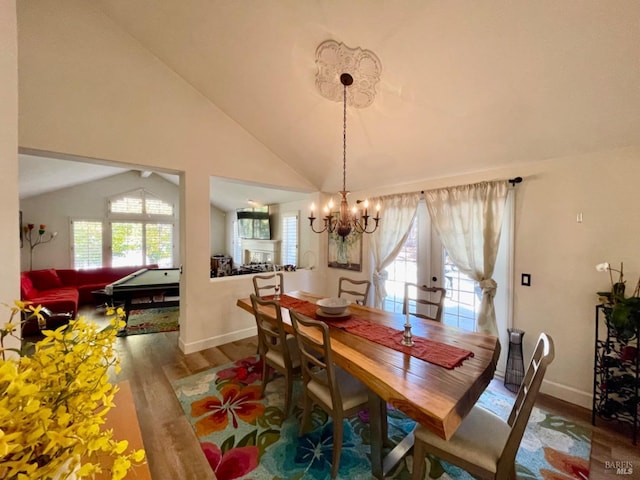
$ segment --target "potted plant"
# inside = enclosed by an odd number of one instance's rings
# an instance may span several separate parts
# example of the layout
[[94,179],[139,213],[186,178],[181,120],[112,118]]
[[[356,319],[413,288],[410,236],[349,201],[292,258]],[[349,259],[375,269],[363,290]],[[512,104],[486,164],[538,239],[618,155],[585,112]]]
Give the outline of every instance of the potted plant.
[[[119,372],[119,360],[115,354],[114,343],[118,329],[124,326],[122,310],[106,312],[111,316],[109,326],[101,329],[97,324],[84,321],[82,317],[54,330],[42,330],[43,339],[36,343],[14,348],[5,347],[10,337],[21,341],[17,334],[21,319],[35,317],[42,329],[46,324],[39,307],[17,300],[10,310],[9,321],[0,328],[0,478],[16,480],[89,478],[102,471],[110,470],[112,479],[122,479],[133,466],[144,461],[144,450],[128,451],[128,441],[113,439],[113,431],[103,428],[106,414],[114,406],[113,400],[118,387],[109,382],[109,369]],[[102,460],[109,458],[108,467]]]
[[[608,271],[610,277],[611,287],[610,291],[602,292],[596,292],[604,306],[604,310],[607,321],[616,331],[619,337],[627,342],[636,336],[640,323],[640,278],[633,292],[630,297],[625,297],[625,283],[623,269],[623,263],[621,263],[619,270],[613,269],[608,262],[604,262],[595,266],[598,271]],[[613,272],[618,272],[619,276],[616,282],[613,281]]]

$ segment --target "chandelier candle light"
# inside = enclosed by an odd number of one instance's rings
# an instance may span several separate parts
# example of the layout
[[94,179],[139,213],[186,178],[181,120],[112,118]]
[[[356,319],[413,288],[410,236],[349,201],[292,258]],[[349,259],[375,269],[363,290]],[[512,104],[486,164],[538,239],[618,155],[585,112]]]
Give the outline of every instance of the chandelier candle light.
[[35,226],[34,224],[28,224],[23,227],[27,241],[29,242],[30,250],[30,262],[29,269],[32,270],[33,251],[36,246],[47,243],[51,241],[57,236],[57,232],[46,232],[46,225],[42,224],[39,225],[39,229],[37,231],[37,235],[34,234]]
[[322,233],[327,230],[330,233],[335,233],[341,237],[343,241],[351,232],[364,233],[372,233],[377,229],[380,219],[380,204],[377,205],[375,215],[372,219],[375,223],[371,226],[369,222],[370,216],[368,213],[368,200],[361,201],[361,200],[356,201],[357,205],[363,204],[359,209],[356,205],[350,209],[347,198],[349,193],[346,189],[346,124],[347,86],[352,85],[353,81],[353,77],[348,73],[344,73],[340,75],[340,80],[343,86],[343,189],[339,192],[341,197],[339,211],[337,217],[332,215],[333,203],[332,199],[324,209],[324,227],[319,230],[314,229],[314,222],[316,219],[314,212],[315,206],[312,204],[309,218],[311,230],[316,233]]

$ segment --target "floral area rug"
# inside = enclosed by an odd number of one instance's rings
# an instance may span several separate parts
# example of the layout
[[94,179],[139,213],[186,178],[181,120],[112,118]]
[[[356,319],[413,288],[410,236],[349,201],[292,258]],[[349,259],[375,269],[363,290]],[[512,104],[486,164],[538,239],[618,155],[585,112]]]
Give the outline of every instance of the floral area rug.
[[[203,452],[219,480],[329,479],[332,459],[332,421],[317,407],[312,414],[312,426],[304,436],[298,437],[301,409],[298,405],[302,388],[298,380],[294,389],[294,406],[288,418],[284,417],[284,379],[280,376],[269,382],[264,397],[260,396],[262,365],[257,357],[250,357],[237,362],[201,372],[173,382],[174,390],[200,442]],[[585,479],[589,476],[590,430],[534,407],[517,456],[517,474],[519,479],[535,479],[558,480],[576,478]],[[338,479],[371,479],[371,468],[369,459],[370,443],[368,415],[366,410],[345,421],[344,438]],[[397,443],[414,428],[415,422],[393,408],[388,408],[389,436],[393,444]],[[427,478],[452,479],[471,479],[470,474],[437,459],[428,459]],[[512,398],[488,389],[478,402],[506,419],[513,403]],[[386,478],[409,479],[413,464],[411,455],[407,455]]]
[[174,331],[179,329],[179,307],[164,307],[160,308],[138,309],[130,311],[126,328],[122,331],[118,332],[118,336],[126,336],[140,334]]

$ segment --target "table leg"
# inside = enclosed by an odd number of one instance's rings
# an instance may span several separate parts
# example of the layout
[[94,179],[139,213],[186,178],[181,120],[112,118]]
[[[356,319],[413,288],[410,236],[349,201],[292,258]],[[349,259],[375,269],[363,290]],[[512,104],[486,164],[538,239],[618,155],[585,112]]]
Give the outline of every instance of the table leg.
[[380,479],[384,479],[383,464],[383,426],[382,415],[386,415],[386,406],[384,401],[374,392],[370,390],[369,395],[369,412],[371,435],[371,457],[372,473],[373,477]]
[[386,402],[373,392],[369,391],[369,405],[371,437],[371,456],[372,474],[374,478],[382,479],[386,477],[389,473],[402,459],[412,449],[414,442],[414,435],[412,431],[405,437],[385,456],[383,456],[383,447],[389,443],[386,417],[387,413]]

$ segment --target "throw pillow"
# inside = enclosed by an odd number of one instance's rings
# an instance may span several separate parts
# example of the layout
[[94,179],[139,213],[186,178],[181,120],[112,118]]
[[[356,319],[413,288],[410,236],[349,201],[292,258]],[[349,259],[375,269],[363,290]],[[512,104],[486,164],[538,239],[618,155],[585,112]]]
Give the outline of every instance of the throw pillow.
[[39,290],[46,290],[58,288],[62,287],[63,285],[55,269],[49,269],[45,270],[30,271],[29,275],[35,288]]

